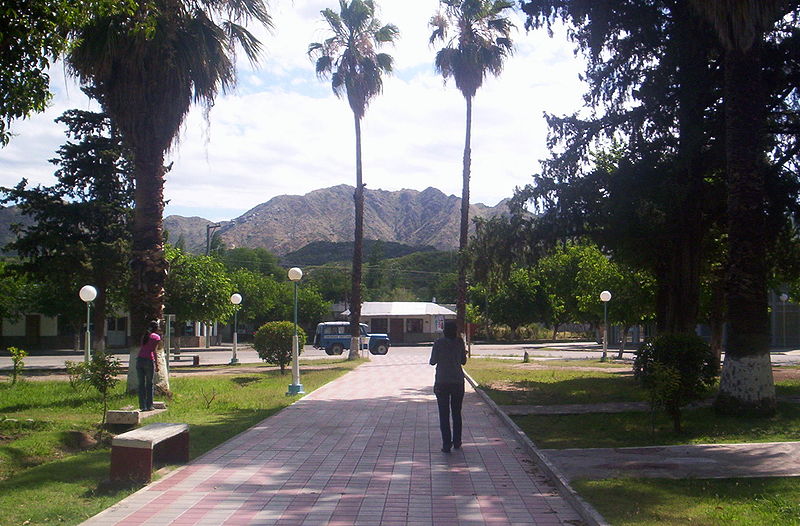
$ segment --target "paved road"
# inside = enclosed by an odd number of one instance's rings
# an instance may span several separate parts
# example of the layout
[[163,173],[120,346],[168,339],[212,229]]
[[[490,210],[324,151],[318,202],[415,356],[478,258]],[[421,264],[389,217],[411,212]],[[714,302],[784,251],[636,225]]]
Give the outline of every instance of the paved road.
[[[601,346],[593,342],[561,342],[544,344],[473,344],[472,355],[478,357],[512,358],[521,359],[526,350],[533,359],[558,359],[567,358],[580,359],[599,358],[603,352]],[[78,361],[83,360],[83,353],[70,350],[49,351],[46,355],[33,355],[25,358],[26,368],[47,369],[63,369],[65,360]],[[217,364],[228,364],[233,353],[229,343],[221,347],[184,349],[183,354],[198,354],[202,365]],[[776,349],[772,354],[772,362],[776,365],[800,365],[800,349]],[[389,351],[390,356],[421,355],[429,352],[429,346],[394,346]],[[261,361],[250,344],[242,344],[236,352],[241,363],[257,363]],[[327,358],[325,352],[306,345],[300,358],[305,359]],[[11,369],[12,363],[10,356],[0,356],[0,370]],[[128,355],[123,352],[117,352],[117,356],[124,364],[128,364]],[[179,362],[170,362],[174,366],[190,365],[192,360],[184,359]],[[634,353],[625,353],[625,359],[633,359]]]
[[427,350],[415,352],[391,352],[386,356],[379,356],[199,458],[141,490],[85,523],[86,526],[135,525],[404,525],[476,526],[486,524],[555,526],[582,524],[576,511],[560,497],[499,418],[468,385],[464,407],[464,448],[449,454],[441,453],[435,400],[431,391],[434,369],[426,364]]

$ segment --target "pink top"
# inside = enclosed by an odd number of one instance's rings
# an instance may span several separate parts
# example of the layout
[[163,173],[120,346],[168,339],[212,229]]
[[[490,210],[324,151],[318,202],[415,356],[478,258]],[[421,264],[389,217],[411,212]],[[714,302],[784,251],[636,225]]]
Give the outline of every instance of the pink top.
[[145,358],[155,362],[156,360],[156,349],[161,338],[157,333],[150,333],[147,341],[141,347],[138,356],[140,358]]

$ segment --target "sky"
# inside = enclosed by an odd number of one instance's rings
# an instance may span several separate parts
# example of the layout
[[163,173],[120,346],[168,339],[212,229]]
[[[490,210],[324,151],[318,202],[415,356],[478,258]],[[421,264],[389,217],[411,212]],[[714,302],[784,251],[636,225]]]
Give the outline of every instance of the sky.
[[[324,40],[327,35],[320,10],[339,7],[335,0],[272,0],[269,5],[275,27],[270,31],[251,26],[265,48],[259,64],[253,68],[244,58],[238,61],[238,85],[233,91],[219,96],[207,119],[201,107],[193,108],[165,162],[174,164],[165,182],[166,215],[200,216],[213,221],[230,220],[280,194],[302,195],[316,189],[355,182],[355,145],[353,115],[346,101],[333,95],[329,81],[318,79],[306,52],[309,43]],[[452,79],[445,82],[432,66],[436,48],[429,46],[429,19],[438,9],[438,0],[378,0],[378,19],[398,26],[401,36],[395,45],[381,49],[395,57],[394,74],[385,78],[383,93],[371,101],[362,124],[363,178],[368,188],[387,190],[438,188],[445,193],[460,196],[465,126],[465,101]],[[560,115],[580,110],[585,87],[578,78],[585,64],[561,29],[551,38],[545,30],[526,32],[521,12],[513,12],[515,53],[507,60],[501,77],[488,77],[473,102],[471,202],[492,206],[513,195],[514,187],[527,185],[539,168],[539,160],[547,158],[545,112]],[[58,63],[51,69],[51,88],[55,96],[47,111],[11,125],[16,136],[0,152],[0,186],[13,186],[25,177],[33,184],[53,184],[54,166],[48,162],[65,139],[65,127],[53,121],[69,108],[98,110]]]

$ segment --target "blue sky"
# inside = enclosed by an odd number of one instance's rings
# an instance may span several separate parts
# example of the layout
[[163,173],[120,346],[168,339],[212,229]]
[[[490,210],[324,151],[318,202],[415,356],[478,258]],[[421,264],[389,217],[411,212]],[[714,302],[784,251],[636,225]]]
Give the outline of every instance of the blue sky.
[[[305,194],[318,188],[355,183],[353,117],[346,102],[333,96],[329,83],[317,79],[306,53],[308,43],[326,38],[319,10],[339,5],[333,0],[272,0],[270,7],[276,27],[270,32],[254,27],[266,50],[259,67],[254,69],[243,59],[239,65],[239,88],[219,98],[206,121],[199,107],[191,112],[167,161],[175,163],[165,185],[166,213],[220,220],[232,219],[279,194]],[[404,188],[422,190],[432,185],[448,194],[460,195],[465,111],[464,99],[451,80],[446,85],[433,69],[434,50],[428,46],[428,18],[437,11],[437,0],[379,0],[379,19],[399,26],[401,36],[396,46],[385,49],[395,57],[395,74],[385,80],[384,93],[372,101],[363,123],[364,182],[372,189],[398,190]],[[572,113],[581,107],[584,88],[578,78],[584,64],[560,30],[550,39],[544,30],[526,34],[520,14],[516,13],[515,54],[508,60],[502,77],[487,79],[474,100],[473,121],[471,202],[493,205],[512,194],[515,187],[527,184],[538,169],[538,161],[549,156],[545,144],[547,129],[542,113]],[[15,138],[0,153],[0,186],[14,185],[24,176],[34,183],[51,184],[53,166],[47,162],[64,140],[64,128],[52,121],[69,108],[93,108],[73,81],[66,77],[61,66],[52,69],[53,102],[47,112],[14,124]]]

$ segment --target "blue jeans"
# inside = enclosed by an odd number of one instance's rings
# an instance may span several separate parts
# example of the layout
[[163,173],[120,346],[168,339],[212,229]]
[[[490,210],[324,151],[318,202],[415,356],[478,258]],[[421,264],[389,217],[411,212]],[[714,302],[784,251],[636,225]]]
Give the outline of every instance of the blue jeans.
[[153,383],[154,373],[154,362],[146,358],[137,357],[137,362],[136,367],[138,383],[138,394],[140,410],[144,411],[153,410],[153,405],[154,387]]
[[[461,412],[464,395],[464,384],[462,382],[457,384],[442,383],[434,385],[434,390],[437,400],[439,415],[440,427],[442,438],[443,448],[449,450],[451,446],[460,447],[462,440],[462,421]],[[452,434],[451,436],[450,418],[452,410]]]

